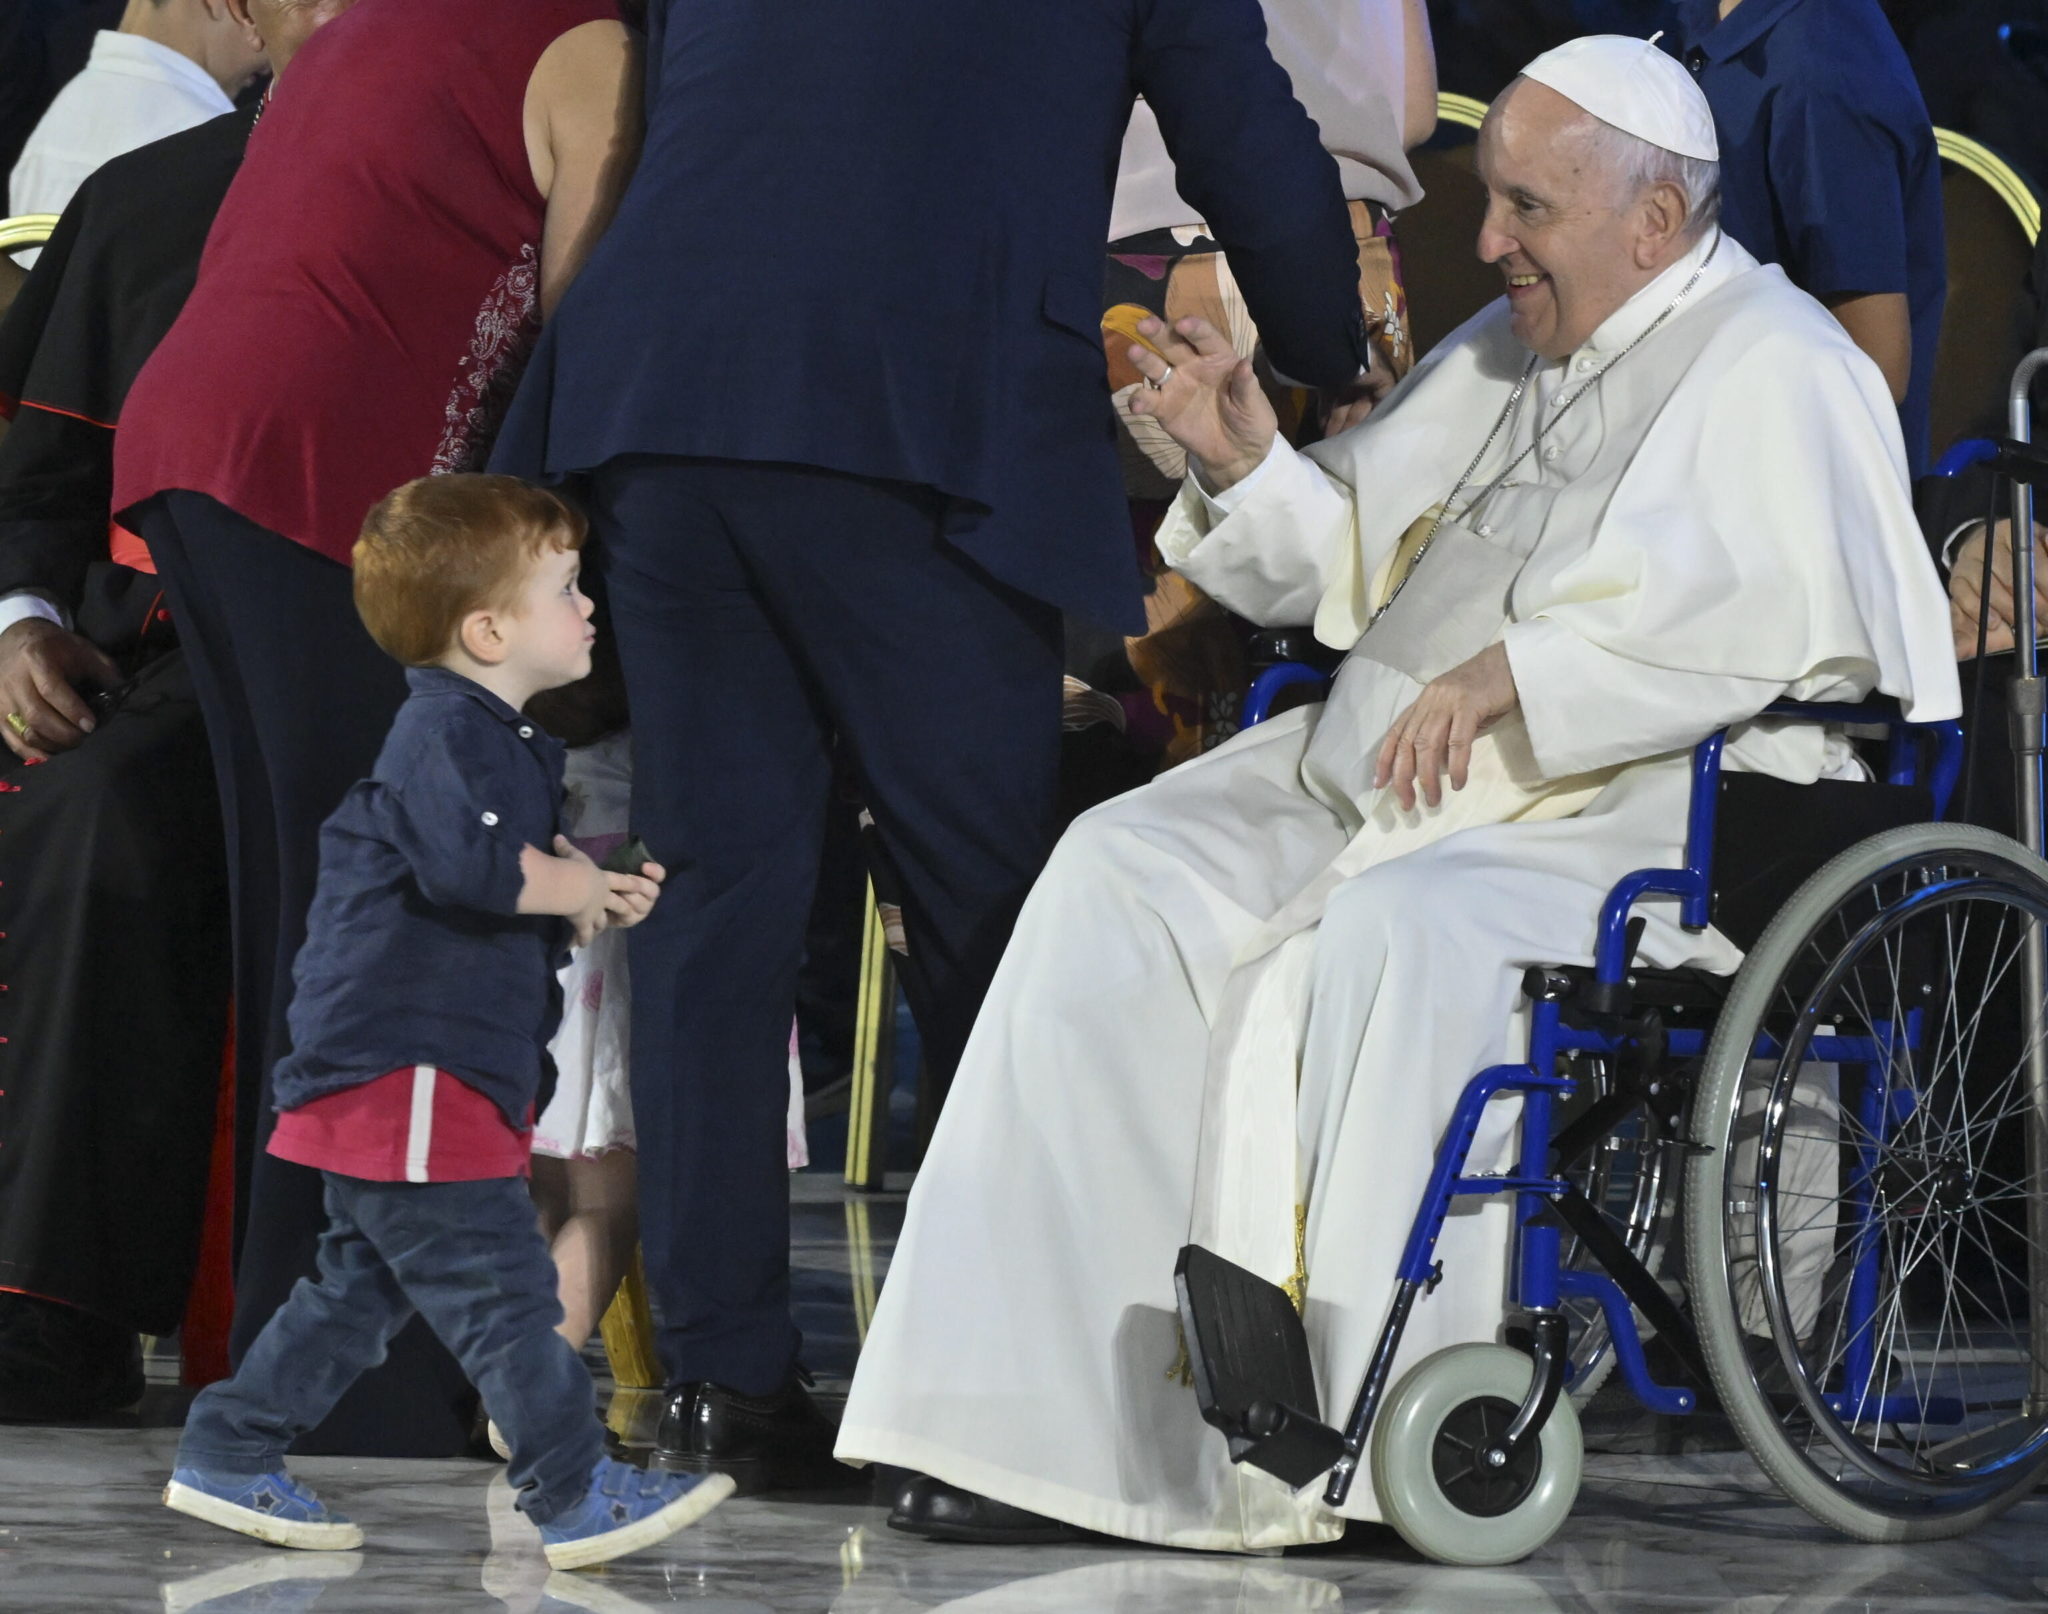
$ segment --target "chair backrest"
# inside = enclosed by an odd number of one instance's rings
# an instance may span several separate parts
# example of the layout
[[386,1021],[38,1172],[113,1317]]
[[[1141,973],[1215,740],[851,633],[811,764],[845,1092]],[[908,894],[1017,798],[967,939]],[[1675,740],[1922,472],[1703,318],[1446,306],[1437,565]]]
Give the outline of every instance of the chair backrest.
[[39,247],[46,243],[58,223],[58,214],[26,214],[0,219],[0,254],[11,254]]
[[1438,98],[1438,123],[1430,140],[1411,154],[1411,162],[1425,193],[1421,201],[1399,215],[1396,226],[1415,352],[1419,356],[1502,293],[1500,275],[1477,258],[1476,242],[1485,207],[1485,192],[1474,171],[1475,136],[1487,104],[1466,96],[1443,93]]
[[30,214],[0,219],[0,315],[4,315],[26,278],[25,271],[12,261],[11,254],[39,247],[46,243],[59,220],[55,214]]
[[2041,203],[2018,173],[1988,148],[1951,130],[1935,130],[1942,168],[1947,278],[1947,297],[1940,334],[1933,388],[1931,446],[1937,456],[1965,434],[2007,390],[2014,323],[2022,317],[2026,283],[2042,221]]

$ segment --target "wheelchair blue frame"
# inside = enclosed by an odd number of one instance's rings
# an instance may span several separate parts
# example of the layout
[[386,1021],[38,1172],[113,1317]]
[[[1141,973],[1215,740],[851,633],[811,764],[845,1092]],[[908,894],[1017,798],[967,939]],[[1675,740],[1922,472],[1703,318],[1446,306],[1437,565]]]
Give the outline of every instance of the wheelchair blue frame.
[[[1697,1406],[1693,1389],[1659,1384],[1651,1376],[1631,1301],[1613,1275],[1564,1266],[1563,1229],[1552,1205],[1575,1188],[1551,1169],[1554,1102],[1576,1090],[1572,1079],[1557,1074],[1560,1054],[1578,1052],[1613,1058],[1628,1048],[1632,1032],[1566,1025],[1559,1001],[1533,1001],[1527,1061],[1484,1069],[1467,1083],[1441,1143],[1398,1268],[1394,1303],[1344,1431],[1345,1452],[1332,1469],[1325,1500],[1337,1507],[1346,1499],[1413,1305],[1441,1276],[1434,1250],[1455,1199],[1512,1192],[1517,1198],[1518,1243],[1513,1288],[1516,1304],[1552,1329],[1537,1335],[1537,1374],[1505,1442],[1510,1445],[1535,1433],[1549,1414],[1563,1377],[1560,1300],[1569,1297],[1595,1301],[1603,1311],[1624,1382],[1644,1405],[1656,1413],[1687,1414]],[[1635,871],[1611,889],[1600,914],[1594,961],[1595,982],[1620,987],[1631,964],[1630,922],[1636,905],[1650,895],[1677,898],[1682,925],[1697,932],[1710,924],[1713,855],[1725,734],[1715,734],[1696,747],[1684,866]],[[1857,1072],[1855,1103],[1868,1143],[1849,1176],[1849,1203],[1867,1214],[1875,1203],[1875,1161],[1882,1138],[1906,1118],[1886,1079],[1895,1034],[1914,1044],[1919,1034],[1917,1010],[1899,1027],[1876,1023],[1868,1036],[1814,1036],[1804,1058]],[[1868,1326],[1879,1305],[1880,1241],[1854,1235],[1862,1245],[1853,1264],[1847,1307],[1850,1344],[1843,1387],[1823,1398],[1836,1414],[1850,1421],[1954,1422],[1962,1408],[1873,1391],[1874,1346]],[[1919,783],[1921,744],[1931,740],[1934,755],[1929,784],[1936,818],[1944,817],[1963,765],[1963,734],[1959,723],[1905,724],[1892,709],[1863,705],[1781,702],[1768,709],[1775,717],[1887,727],[1886,780],[1903,786]],[[1488,1102],[1505,1093],[1523,1098],[1521,1155],[1512,1172],[1467,1175],[1466,1159]],[[1245,726],[1266,719],[1274,696],[1291,685],[1328,682],[1324,673],[1290,662],[1263,672],[1246,697]],[[1665,1049],[1676,1061],[1702,1056],[1710,1033],[1693,1027],[1666,1030]],[[1783,1050],[1760,1036],[1757,1057],[1775,1057]]]

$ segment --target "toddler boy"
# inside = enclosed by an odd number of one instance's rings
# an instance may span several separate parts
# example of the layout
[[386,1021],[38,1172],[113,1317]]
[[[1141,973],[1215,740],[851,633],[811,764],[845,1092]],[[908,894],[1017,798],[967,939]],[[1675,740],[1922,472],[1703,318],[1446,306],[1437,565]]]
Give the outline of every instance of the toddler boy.
[[165,1499],[170,1507],[278,1545],[340,1551],[360,1545],[362,1532],[283,1472],[289,1442],[319,1421],[416,1311],[456,1355],[510,1445],[508,1474],[554,1568],[582,1568],[652,1544],[704,1515],[733,1490],[729,1476],[649,1473],[606,1457],[589,1374],[561,1334],[556,1272],[525,1185],[534,1108],[561,1005],[555,975],[567,940],[638,922],[652,908],[664,870],[649,862],[638,875],[604,873],[557,834],[565,749],[520,711],[531,697],[588,675],[591,603],[576,586],[585,524],[560,499],[508,476],[450,475],[408,482],[371,510],[353,554],[356,607],[377,643],[408,667],[410,691],[369,779],[357,784],[322,829],[320,878],[295,976],[291,1054],[276,1067],[273,1154],[323,1171],[328,1218],[316,1280],[302,1280],[256,1340],[235,1376],[194,1400]]

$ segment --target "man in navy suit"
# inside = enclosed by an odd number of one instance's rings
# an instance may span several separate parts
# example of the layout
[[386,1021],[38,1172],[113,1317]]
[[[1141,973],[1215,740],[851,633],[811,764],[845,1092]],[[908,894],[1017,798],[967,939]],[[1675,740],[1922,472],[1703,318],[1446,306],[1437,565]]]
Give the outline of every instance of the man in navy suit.
[[1060,716],[1062,611],[1141,630],[1140,585],[1120,487],[1100,330],[1102,257],[1117,155],[1135,92],[1157,112],[1184,194],[1228,253],[1276,370],[1304,385],[1345,388],[1366,362],[1354,247],[1335,167],[1267,49],[1257,0],[1036,0],[1030,5],[962,5],[959,0],[654,0],[644,157],[616,218],[548,326],[501,440],[496,468],[553,476],[587,473],[591,518],[634,711],[634,827],[671,873],[667,899],[634,936],[633,1072],[643,1239],[671,1392],[657,1447],[672,1465],[732,1471],[745,1488],[803,1482],[829,1460],[831,1430],[801,1387],[789,1300],[784,1119],[788,1025],[837,742],[848,748],[903,889],[915,1012],[933,1075],[950,1075],[1023,898],[1050,847]]

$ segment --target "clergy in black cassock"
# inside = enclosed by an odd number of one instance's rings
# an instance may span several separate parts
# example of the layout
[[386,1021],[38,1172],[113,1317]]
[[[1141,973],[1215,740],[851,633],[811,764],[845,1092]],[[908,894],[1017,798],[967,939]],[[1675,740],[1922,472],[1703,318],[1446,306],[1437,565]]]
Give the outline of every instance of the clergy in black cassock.
[[[112,558],[109,521],[114,427],[131,380],[183,305],[212,219],[241,161],[254,113],[241,110],[115,159],[82,187],[0,328],[0,405],[12,418],[0,447],[0,704],[23,720],[0,759],[0,1292],[0,1417],[79,1417],[132,1401],[142,1388],[136,1334],[177,1328],[194,1275],[226,1025],[229,955],[221,817],[203,725],[154,576]],[[31,693],[33,674],[105,690],[94,730],[82,739],[53,703]]]

